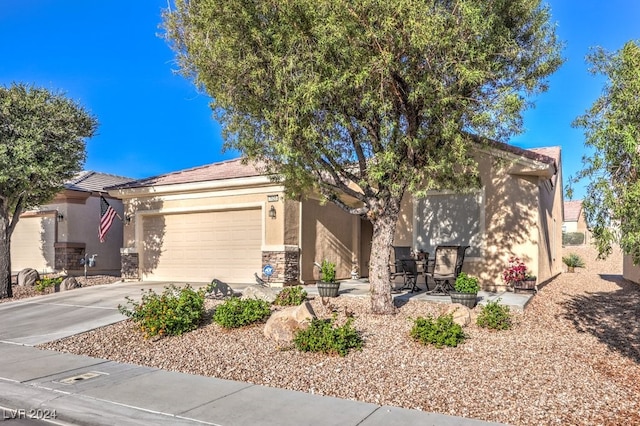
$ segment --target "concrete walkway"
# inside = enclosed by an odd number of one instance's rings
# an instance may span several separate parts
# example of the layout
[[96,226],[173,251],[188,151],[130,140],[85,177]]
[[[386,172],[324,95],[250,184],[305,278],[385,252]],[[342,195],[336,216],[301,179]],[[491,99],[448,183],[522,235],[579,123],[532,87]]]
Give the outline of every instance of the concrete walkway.
[[[0,304],[0,415],[3,420],[27,417],[31,414],[58,424],[89,425],[193,425],[200,424],[223,425],[360,425],[364,426],[391,425],[481,425],[492,424],[476,420],[341,399],[244,383],[179,373],[89,357],[37,349],[32,346],[120,321],[125,318],[116,310],[126,295],[137,297],[141,289],[156,288],[159,292],[167,283],[117,283],[104,286],[90,287],[13,302]],[[343,283],[342,292],[345,296],[357,296],[369,287],[361,283]],[[418,294],[400,294],[395,297],[422,297]],[[312,295],[313,289],[309,285],[306,290]]]
[[[499,292],[494,292],[480,291],[478,294],[478,305],[482,306],[492,301],[496,301],[501,305],[509,306],[512,311],[522,312],[533,296],[532,292],[523,291],[517,293],[505,291]],[[413,293],[406,290],[399,291],[392,294],[394,299],[403,300],[411,300],[428,301],[438,303],[451,303],[451,296],[443,295],[434,295],[426,293],[424,283],[417,283],[421,291]],[[369,283],[365,280],[348,280],[341,282],[339,294],[346,297],[368,297],[369,293]],[[309,296],[318,296],[318,292],[315,286],[310,285],[304,287]],[[431,283],[430,288],[434,287]]]

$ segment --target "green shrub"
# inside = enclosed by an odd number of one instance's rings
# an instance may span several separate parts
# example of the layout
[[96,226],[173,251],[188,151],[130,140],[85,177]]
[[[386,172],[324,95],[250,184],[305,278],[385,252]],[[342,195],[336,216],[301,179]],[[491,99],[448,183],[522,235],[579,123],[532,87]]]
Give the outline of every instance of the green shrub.
[[265,320],[271,313],[270,306],[268,302],[256,299],[241,299],[237,297],[231,297],[222,304],[217,307],[214,313],[213,320],[216,323],[226,328],[237,328]]
[[48,288],[53,287],[60,284],[63,281],[64,277],[58,277],[52,278],[46,277],[42,277],[41,279],[36,281],[35,285],[35,289],[39,292],[43,292]]
[[583,260],[578,254],[574,253],[571,253],[566,256],[562,257],[563,264],[564,263],[569,267],[584,267],[585,265]]
[[562,244],[571,246],[572,245],[580,245],[584,244],[585,238],[585,234],[581,232],[567,232],[562,234]]
[[294,337],[293,343],[298,350],[305,352],[318,352],[343,356],[347,355],[350,349],[361,349],[363,345],[362,338],[352,325],[353,318],[348,318],[346,322],[343,326],[335,326],[336,315],[331,319],[313,319],[308,328],[297,332]]
[[307,292],[300,286],[294,286],[292,287],[286,287],[281,290],[278,294],[274,303],[275,305],[286,306],[296,306],[302,304],[305,300],[307,296]]
[[456,279],[454,287],[456,292],[463,293],[477,293],[480,289],[479,285],[479,281],[477,277],[471,276],[461,271]]
[[320,267],[321,273],[321,281],[331,283],[335,282],[336,274],[336,264],[324,259]]
[[496,301],[489,301],[486,305],[482,307],[481,311],[478,315],[476,322],[479,327],[488,328],[496,330],[506,330],[511,328],[512,324],[512,320],[509,306],[499,305],[499,299]]
[[418,317],[414,322],[414,324],[410,332],[410,336],[415,340],[423,344],[431,344],[439,348],[446,346],[455,347],[464,341],[466,337],[461,326],[453,321],[453,314],[441,315],[434,319],[432,316],[425,317]]
[[179,335],[197,328],[204,316],[204,290],[196,291],[188,285],[181,289],[173,285],[165,287],[164,292],[160,295],[151,290],[143,291],[140,304],[127,296],[127,304],[118,306],[119,311],[124,315],[132,319],[141,329],[145,333],[145,337],[168,335]]

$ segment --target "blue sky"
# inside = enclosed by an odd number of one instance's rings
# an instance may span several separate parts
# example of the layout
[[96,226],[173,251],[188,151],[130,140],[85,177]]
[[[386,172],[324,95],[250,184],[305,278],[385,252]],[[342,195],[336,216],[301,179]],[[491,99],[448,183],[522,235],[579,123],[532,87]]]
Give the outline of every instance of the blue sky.
[[[101,122],[97,135],[88,141],[86,169],[136,178],[146,177],[236,157],[236,152],[223,153],[219,127],[212,119],[207,96],[197,92],[192,83],[172,72],[177,68],[172,52],[164,40],[158,36],[161,9],[167,7],[167,0],[118,0],[102,1],[80,0],[3,0],[0,4],[0,85],[8,85],[15,81],[64,92],[87,108]],[[525,113],[525,133],[512,139],[511,143],[524,148],[562,146],[564,181],[579,170],[584,149],[583,130],[571,128],[571,122],[585,111],[601,93],[603,80],[589,74],[585,59],[590,47],[601,46],[609,50],[619,50],[626,41],[640,38],[640,2],[632,0],[549,0],[560,39],[566,44],[563,54],[567,62],[550,79],[550,90],[534,99],[537,107]],[[583,185],[578,185],[574,199],[581,199],[584,194]]]

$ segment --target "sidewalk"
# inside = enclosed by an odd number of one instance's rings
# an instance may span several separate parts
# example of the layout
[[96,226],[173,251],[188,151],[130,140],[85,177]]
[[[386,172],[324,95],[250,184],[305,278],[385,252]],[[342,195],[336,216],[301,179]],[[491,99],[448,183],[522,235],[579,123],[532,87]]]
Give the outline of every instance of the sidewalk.
[[[76,316],[72,331],[79,334],[81,328],[90,329],[98,325],[92,317],[97,312],[112,311],[103,316],[103,322],[119,322],[116,300],[121,301],[122,292],[128,289],[135,296],[139,292],[136,285],[122,283],[106,286],[100,292],[95,286],[38,298],[35,302],[20,301],[0,304],[0,360],[0,410],[3,419],[27,416],[31,413],[63,425],[198,425],[349,425],[357,426],[398,425],[482,425],[493,424],[476,420],[316,395],[306,393],[180,373],[83,356],[38,349],[28,345],[56,339],[60,333],[53,333],[46,328],[51,322],[51,314],[60,315],[61,309]],[[359,293],[365,286],[360,284],[347,294]],[[28,336],[24,335],[26,324],[29,328]],[[353,288],[345,283],[344,291]],[[41,324],[42,333],[35,329]],[[15,324],[17,318],[24,323]]]

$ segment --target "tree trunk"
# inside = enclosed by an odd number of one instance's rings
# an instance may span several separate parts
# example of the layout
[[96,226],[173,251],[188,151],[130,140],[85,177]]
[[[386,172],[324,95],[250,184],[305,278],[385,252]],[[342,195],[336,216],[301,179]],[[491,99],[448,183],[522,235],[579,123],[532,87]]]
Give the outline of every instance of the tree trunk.
[[369,273],[371,300],[371,309],[374,314],[382,314],[386,315],[395,314],[396,311],[391,294],[392,287],[389,263],[392,245],[399,214],[400,200],[389,200],[391,207],[384,210],[384,213],[372,220],[373,228],[373,232],[370,261]]
[[12,294],[11,275],[10,239],[11,234],[9,228],[9,221],[6,212],[0,212],[0,298],[10,298],[14,295]]

